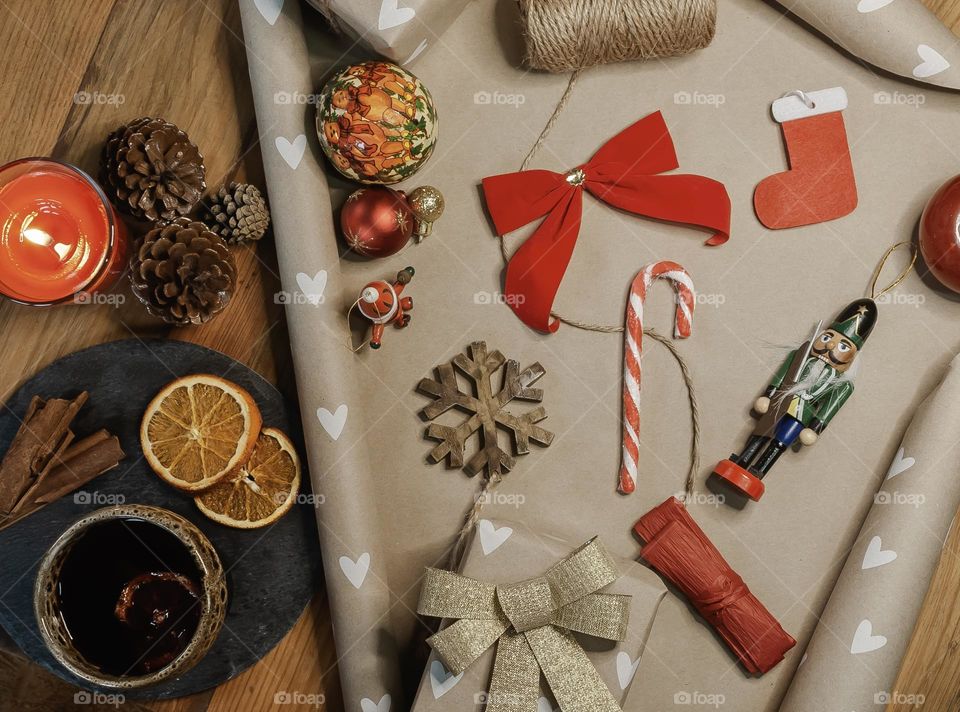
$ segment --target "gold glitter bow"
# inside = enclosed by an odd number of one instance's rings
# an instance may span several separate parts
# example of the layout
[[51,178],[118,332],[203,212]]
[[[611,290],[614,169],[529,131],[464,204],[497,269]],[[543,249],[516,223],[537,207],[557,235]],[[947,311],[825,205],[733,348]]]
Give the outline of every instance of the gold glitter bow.
[[562,712],[620,712],[620,707],[571,632],[617,641],[625,639],[629,614],[630,596],[596,592],[620,577],[615,564],[599,540],[594,537],[541,576],[521,582],[497,586],[443,570],[427,568],[418,608],[418,614],[456,620],[427,641],[454,675],[460,674],[493,644],[497,644],[486,708],[486,712],[535,712],[538,703],[541,670]]

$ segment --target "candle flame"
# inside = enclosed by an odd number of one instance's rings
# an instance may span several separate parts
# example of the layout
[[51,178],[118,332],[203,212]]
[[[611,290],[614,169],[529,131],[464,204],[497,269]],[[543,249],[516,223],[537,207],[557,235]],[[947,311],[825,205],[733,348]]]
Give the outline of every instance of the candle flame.
[[32,243],[40,246],[47,247],[51,246],[54,241],[52,237],[42,229],[30,227],[32,228],[26,228],[21,231],[23,238]]

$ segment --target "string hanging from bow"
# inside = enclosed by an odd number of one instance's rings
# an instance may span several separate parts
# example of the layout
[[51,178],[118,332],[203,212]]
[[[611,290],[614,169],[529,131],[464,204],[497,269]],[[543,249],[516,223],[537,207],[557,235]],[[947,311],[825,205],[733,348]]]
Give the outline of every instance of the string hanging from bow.
[[458,676],[492,645],[497,646],[485,712],[537,712],[541,671],[563,712],[620,712],[620,707],[571,632],[577,632],[614,641],[625,640],[631,596],[598,592],[620,576],[614,563],[599,539],[593,538],[538,578],[506,585],[493,585],[444,570],[427,568],[418,608],[418,614],[457,620],[427,640],[449,671]]
[[582,215],[582,195],[584,188],[599,200],[617,208],[655,219],[701,227],[713,232],[706,245],[721,245],[729,239],[730,199],[722,183],[703,176],[688,174],[661,175],[679,166],[671,136],[659,110],[636,122],[611,139],[586,163],[565,174],[544,170],[530,170],[484,178],[482,184],[487,206],[498,235],[505,235],[541,217],[546,218],[508,261],[505,284],[506,301],[524,323],[535,329],[550,333],[557,330],[560,322],[551,319],[552,305],[578,238]]

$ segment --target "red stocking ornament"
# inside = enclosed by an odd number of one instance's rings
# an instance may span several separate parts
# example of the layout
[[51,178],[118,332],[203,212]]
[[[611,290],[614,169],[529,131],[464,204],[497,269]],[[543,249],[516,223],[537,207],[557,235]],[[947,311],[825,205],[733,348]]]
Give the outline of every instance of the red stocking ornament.
[[773,118],[781,124],[789,160],[790,170],[764,178],[755,189],[754,202],[756,213],[761,222],[770,229],[779,229],[819,223],[842,217],[852,212],[857,207],[857,191],[842,113],[847,106],[847,95],[842,87],[810,92],[794,91],[775,101],[772,107]]

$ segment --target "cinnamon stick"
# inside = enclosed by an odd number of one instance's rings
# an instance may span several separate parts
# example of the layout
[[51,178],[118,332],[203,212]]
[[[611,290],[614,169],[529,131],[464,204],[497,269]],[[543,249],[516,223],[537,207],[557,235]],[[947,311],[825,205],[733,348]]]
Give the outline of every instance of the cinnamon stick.
[[73,444],[51,462],[52,466],[46,474],[35,482],[20,500],[0,526],[5,526],[78,489],[102,474],[118,465],[125,455],[117,438],[103,429],[96,433],[80,440]]
[[65,453],[63,461],[38,483],[38,489],[34,501],[41,504],[49,503],[68,493],[77,489],[107,471],[116,467],[125,456],[118,439],[104,430],[86,439],[95,441],[83,448],[84,441],[79,442]]
[[88,397],[87,392],[83,392],[73,400],[53,399],[46,401],[37,397],[32,399],[19,429],[0,465],[0,513],[7,514],[14,508],[26,491],[38,477],[47,471],[53,459],[64,451],[74,437],[68,427]]

